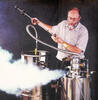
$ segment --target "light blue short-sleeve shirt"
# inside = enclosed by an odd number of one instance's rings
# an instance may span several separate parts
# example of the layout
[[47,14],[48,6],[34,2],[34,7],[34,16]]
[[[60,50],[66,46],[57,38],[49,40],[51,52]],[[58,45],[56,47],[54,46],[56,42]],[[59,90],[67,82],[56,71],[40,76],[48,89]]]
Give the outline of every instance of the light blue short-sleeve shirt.
[[[63,21],[59,23],[59,24],[52,27],[52,31],[54,34],[58,34],[56,35],[61,38],[66,42],[81,49],[84,53],[85,52],[88,41],[88,31],[86,27],[80,23],[78,23],[78,24],[74,29],[70,30],[68,26],[67,20],[63,20]],[[62,61],[63,58],[70,56],[70,54],[60,52],[59,50],[57,53],[57,57],[56,55],[57,59],[58,59]],[[67,49],[61,44],[58,44],[58,48],[65,50]]]

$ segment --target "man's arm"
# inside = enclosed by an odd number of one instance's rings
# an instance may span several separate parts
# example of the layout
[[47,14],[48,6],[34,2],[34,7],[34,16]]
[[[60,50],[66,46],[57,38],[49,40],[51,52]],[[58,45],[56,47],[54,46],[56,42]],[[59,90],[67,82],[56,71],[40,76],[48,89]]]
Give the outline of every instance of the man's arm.
[[83,51],[77,47],[70,44],[66,42],[60,38],[56,36],[57,37],[52,36],[52,38],[56,43],[60,43],[61,44],[68,50],[75,53],[81,53]]
[[64,47],[68,50],[72,52],[79,53],[81,53],[83,51],[77,47],[70,44],[64,41],[63,44]]
[[44,29],[45,30],[52,34],[52,26],[44,23],[40,21],[40,20],[36,18],[32,18],[31,22],[32,22],[33,25],[38,25]]

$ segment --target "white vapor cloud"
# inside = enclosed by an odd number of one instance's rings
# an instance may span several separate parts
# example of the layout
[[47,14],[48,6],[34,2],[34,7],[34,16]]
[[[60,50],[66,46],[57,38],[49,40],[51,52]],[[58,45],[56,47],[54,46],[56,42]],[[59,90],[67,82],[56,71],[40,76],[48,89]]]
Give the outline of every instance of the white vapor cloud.
[[61,70],[53,70],[53,71],[48,69],[48,68],[41,70],[38,66],[31,64],[27,64],[20,59],[21,60],[15,61],[13,62],[15,63],[11,63],[10,60],[11,60],[13,55],[7,51],[3,49],[0,46],[0,90],[5,91],[7,93],[18,95],[21,95],[21,92],[26,89],[30,90],[36,86],[40,85],[44,85],[48,83],[53,80],[55,80],[61,77],[65,74],[65,72]]

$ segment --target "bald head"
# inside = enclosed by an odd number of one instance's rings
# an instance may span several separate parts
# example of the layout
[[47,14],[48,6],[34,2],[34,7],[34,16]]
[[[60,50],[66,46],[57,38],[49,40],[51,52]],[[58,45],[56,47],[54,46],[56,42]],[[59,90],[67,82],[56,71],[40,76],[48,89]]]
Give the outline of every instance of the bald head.
[[80,12],[78,8],[73,8],[69,10],[69,12],[72,11],[76,11],[80,16]]
[[68,14],[72,14],[74,16],[78,18],[79,16],[80,18],[80,12],[78,8],[74,8],[70,10],[69,10]]

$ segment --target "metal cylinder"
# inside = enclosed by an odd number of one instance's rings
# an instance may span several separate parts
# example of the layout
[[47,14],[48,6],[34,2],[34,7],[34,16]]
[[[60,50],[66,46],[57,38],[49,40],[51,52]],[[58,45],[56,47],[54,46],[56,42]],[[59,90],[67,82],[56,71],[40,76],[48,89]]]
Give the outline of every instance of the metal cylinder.
[[90,100],[90,82],[89,78],[76,78],[78,77],[74,78],[64,77],[61,79],[62,88],[61,89],[61,100]]
[[33,91],[25,90],[23,91],[21,95],[22,95],[23,100],[42,100],[42,86],[36,86],[36,87],[31,90]]
[[28,64],[35,64],[42,68],[46,67],[47,65],[48,67],[48,51],[40,50],[38,50],[37,53],[37,55],[35,55],[34,51],[30,51],[22,53],[21,56],[22,61],[26,62]]
[[[31,90],[33,91],[25,90],[23,91],[21,95],[22,95],[23,99],[24,100],[42,100],[42,86],[36,86],[36,87]],[[27,52],[29,53],[24,53],[21,55],[21,59],[22,61],[27,63],[28,64],[32,64],[33,66],[34,62],[37,66],[39,62],[42,56],[43,55],[37,54],[39,55],[35,55],[31,52]],[[31,75],[31,77],[32,77],[32,76]]]

